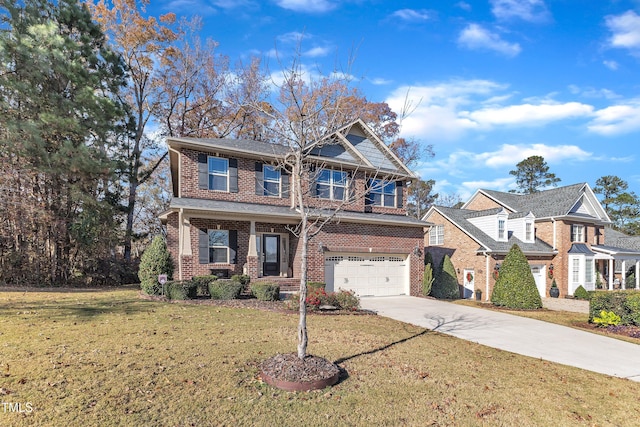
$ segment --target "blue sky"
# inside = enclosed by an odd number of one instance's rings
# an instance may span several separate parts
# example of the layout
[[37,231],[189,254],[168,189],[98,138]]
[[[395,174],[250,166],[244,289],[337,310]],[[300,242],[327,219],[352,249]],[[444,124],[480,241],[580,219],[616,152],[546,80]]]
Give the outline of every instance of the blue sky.
[[640,0],[481,0],[477,1],[283,0],[259,1],[249,0],[153,0],[150,12],[173,11],[180,15],[199,14],[203,19],[203,35],[219,42],[218,52],[229,56],[232,61],[254,55],[262,56],[272,72],[277,72],[278,63],[274,58],[275,49],[285,62],[302,36],[303,62],[309,70],[319,69],[326,74],[336,69],[344,70],[350,57],[355,61],[349,71],[369,100],[387,102],[398,113],[408,97],[415,110],[402,123],[402,136],[433,145],[436,155],[413,168],[425,179],[436,179],[436,191],[443,194],[459,194],[464,200],[478,188],[506,191],[514,188],[514,179],[509,173],[520,160],[532,155],[543,155],[553,173],[561,179],[560,186],[586,181],[593,187],[600,176],[617,175],[628,182],[631,190],[640,195],[640,170],[638,166],[640,126]]

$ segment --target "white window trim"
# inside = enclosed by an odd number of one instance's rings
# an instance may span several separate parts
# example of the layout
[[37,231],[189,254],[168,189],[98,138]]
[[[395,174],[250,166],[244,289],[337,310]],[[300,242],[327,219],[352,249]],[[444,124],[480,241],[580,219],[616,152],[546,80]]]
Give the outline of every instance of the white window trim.
[[[533,221],[525,221],[524,226],[524,237],[525,241],[529,243],[533,243],[535,240],[534,224]],[[527,227],[529,226],[530,228],[530,234],[528,237],[528,232]]]
[[[207,159],[207,185],[209,190],[214,191],[225,192],[229,192],[229,159],[220,157],[212,156],[208,156]],[[223,160],[226,162],[227,170],[226,174],[224,174],[213,172],[209,169],[209,159],[214,159]],[[215,189],[211,188],[210,183],[210,179],[208,178],[212,175],[217,176],[224,176],[226,179],[226,189],[224,190]]]
[[[282,196],[282,172],[275,167],[268,165],[263,165],[263,196],[270,197],[274,197],[278,198]],[[270,194],[268,193],[266,184],[264,184],[268,182],[273,183],[278,183],[278,189],[277,194]],[[267,179],[265,171],[267,167],[278,173],[278,180],[271,179]]]
[[[373,206],[387,207],[391,207],[395,208],[397,205],[396,195],[397,191],[397,185],[395,181],[385,181],[381,179],[372,179],[371,182],[370,194],[380,194],[381,203],[379,204],[372,202]],[[389,184],[393,184],[393,194],[384,193],[384,188]],[[393,196],[393,201],[391,205],[385,204],[385,196]]]
[[[572,224],[571,227],[571,242],[582,243],[586,242],[585,241],[585,226],[581,224]],[[576,231],[580,229],[579,233]]]
[[[329,171],[329,182],[322,182],[317,179],[315,184],[326,185],[329,187],[329,198],[323,197],[318,194],[316,188],[316,197],[326,200],[336,200],[341,201],[347,199],[348,195],[347,196],[349,185],[349,177],[347,171],[333,169],[323,168],[318,172],[318,178],[323,171]],[[334,183],[334,172],[338,172],[344,175],[344,185]],[[334,188],[343,188],[343,198],[339,199],[334,196]]]
[[429,246],[438,246],[444,244],[444,225],[435,225],[430,228],[429,233]]
[[[506,217],[498,217],[497,220],[497,241],[504,242],[508,240],[507,219]],[[503,226],[502,230],[501,229],[500,225],[502,222]]]
[[[211,246],[210,241],[210,236],[209,239],[209,263],[222,264],[229,264],[230,262],[230,247],[228,244],[225,246],[220,245],[218,246]],[[218,261],[213,261],[211,258],[211,253],[210,249],[213,248],[226,248],[226,261],[222,262]],[[209,229],[208,229],[207,233],[209,237],[211,232],[211,231],[220,232],[222,231],[227,233],[227,244],[229,241],[229,230]]]

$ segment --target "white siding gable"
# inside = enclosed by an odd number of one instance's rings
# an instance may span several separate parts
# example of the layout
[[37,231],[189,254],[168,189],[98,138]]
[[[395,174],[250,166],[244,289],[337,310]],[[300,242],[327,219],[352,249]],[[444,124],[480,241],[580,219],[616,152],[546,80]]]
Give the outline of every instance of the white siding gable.
[[[478,228],[497,241],[507,241],[510,228],[507,211],[503,209],[502,211],[492,215],[477,217],[466,219],[471,223]],[[499,235],[499,221],[504,221],[504,234],[501,239]]]
[[[509,220],[509,231],[512,232],[513,236],[525,243],[534,243],[535,239],[535,217],[530,211],[527,216],[515,219]],[[526,223],[529,223],[531,228],[530,238],[528,240],[526,234],[527,228]]]

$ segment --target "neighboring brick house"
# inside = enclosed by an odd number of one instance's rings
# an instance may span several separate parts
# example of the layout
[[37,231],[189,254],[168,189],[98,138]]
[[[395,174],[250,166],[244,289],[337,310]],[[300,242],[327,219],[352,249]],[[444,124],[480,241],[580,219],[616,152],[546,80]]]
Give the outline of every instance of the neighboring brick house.
[[[301,218],[295,207],[293,178],[281,167],[283,158],[292,152],[288,147],[256,141],[222,139],[168,138],[173,196],[169,210],[160,216],[166,225],[168,246],[176,264],[175,279],[185,279],[214,272],[229,275],[246,273],[254,280],[278,281],[284,289],[295,289],[300,277],[301,244],[293,231]],[[406,185],[417,178],[362,121],[356,120],[308,148],[308,179],[302,184],[311,219],[324,219],[334,211],[332,207],[342,205],[340,212],[310,240],[308,255],[308,280],[326,282],[328,290],[347,289],[362,295],[418,294],[424,268],[423,244],[425,222],[406,215]]]
[[484,299],[489,299],[495,283],[495,273],[513,244],[517,244],[527,257],[541,297],[548,297],[552,279],[555,279],[561,295],[571,295],[580,284],[588,290],[594,290],[598,273],[605,288],[612,289],[618,281],[623,289],[626,284],[624,278],[615,275],[614,261],[619,262],[623,271],[629,266],[635,266],[635,282],[626,287],[638,287],[640,256],[640,246],[635,238],[626,242],[617,231],[610,229],[611,221],[588,184],[582,183],[524,195],[479,189],[460,209],[432,206],[422,219],[433,224],[425,236],[425,250],[431,253],[435,263],[439,263],[445,254],[449,255],[457,272],[462,296],[469,299],[477,288],[481,290]]

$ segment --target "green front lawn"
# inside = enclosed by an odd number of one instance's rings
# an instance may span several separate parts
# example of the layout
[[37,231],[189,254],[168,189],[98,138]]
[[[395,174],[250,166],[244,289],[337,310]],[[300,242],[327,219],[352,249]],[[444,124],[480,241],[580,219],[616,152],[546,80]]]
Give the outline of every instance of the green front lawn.
[[495,350],[377,316],[309,316],[310,353],[336,361],[348,374],[332,389],[298,394],[276,390],[259,381],[257,364],[277,352],[295,352],[297,316],[292,314],[181,303],[164,303],[140,299],[135,290],[90,292],[0,292],[0,401],[34,410],[14,414],[7,405],[0,406],[0,425],[108,426],[113,425],[229,426],[344,425],[517,425],[521,426],[558,425],[624,425],[640,416],[640,384]]

